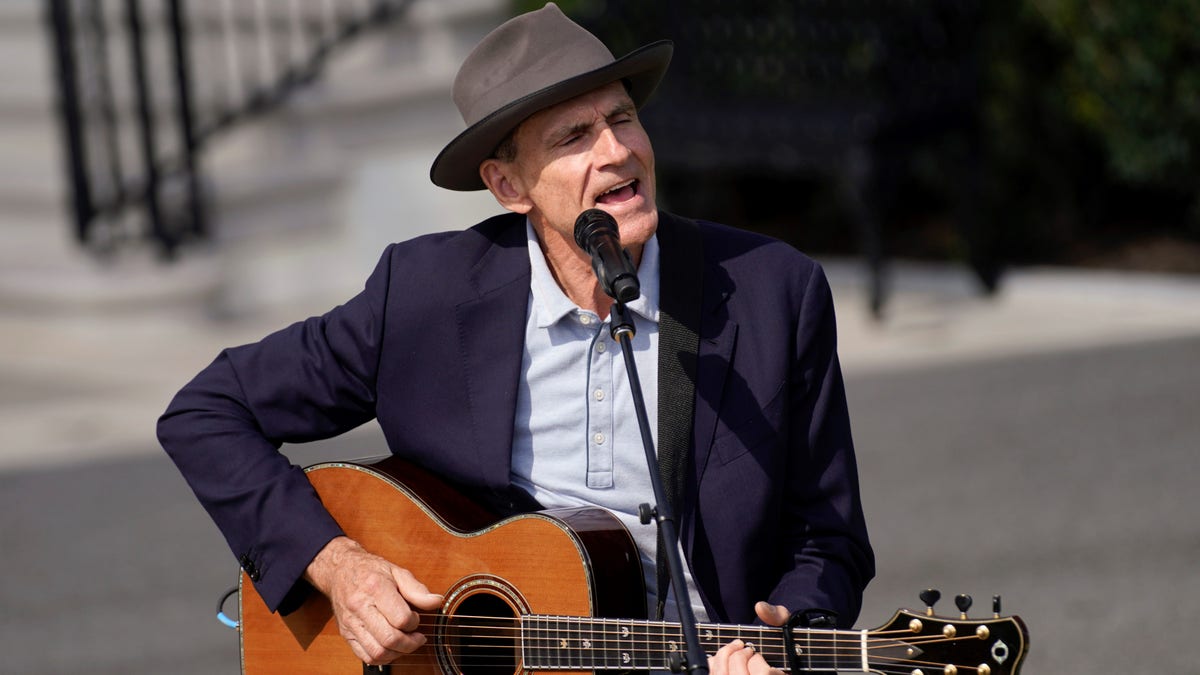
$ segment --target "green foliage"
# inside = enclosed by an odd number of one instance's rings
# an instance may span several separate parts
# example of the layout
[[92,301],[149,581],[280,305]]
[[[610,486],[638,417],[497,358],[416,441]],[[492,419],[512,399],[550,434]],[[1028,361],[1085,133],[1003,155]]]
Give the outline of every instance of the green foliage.
[[[977,48],[980,68],[979,109],[983,156],[982,178],[983,202],[977,210],[989,223],[976,235],[1002,259],[1013,262],[1069,261],[1083,248],[1103,248],[1155,234],[1200,239],[1200,0],[980,0],[982,24]],[[700,68],[716,87],[739,100],[753,99],[759,77],[775,77],[775,70],[740,66],[736,56],[724,53],[722,36],[693,35],[696,42],[709,46],[704,53],[722,63],[675,64],[673,74],[677,80],[687,64]],[[722,12],[710,3],[646,0],[638,7],[657,21],[669,23],[687,11]],[[618,56],[647,41],[638,26],[611,21],[604,38]],[[555,0],[570,15],[591,24],[608,15],[616,0]],[[765,83],[776,98],[806,81],[804,71],[788,66],[782,79]],[[888,56],[867,51],[848,54],[844,66],[858,74]],[[952,171],[930,176],[933,187],[951,191],[959,178]],[[766,0],[757,5],[785,15],[796,0]],[[898,3],[868,1],[860,5],[873,17]],[[541,7],[545,0],[513,0],[515,12]],[[939,161],[948,150],[934,147],[921,151]],[[800,101],[829,95],[805,91]]]
[[1097,135],[1104,145],[1109,165],[1117,177],[1134,182],[1193,189],[1199,186],[1200,170],[1200,67],[1200,4],[1195,0],[1156,0],[1152,2],[1132,2],[1128,0],[1027,0],[1026,10],[1068,54],[1058,77],[1072,119]]

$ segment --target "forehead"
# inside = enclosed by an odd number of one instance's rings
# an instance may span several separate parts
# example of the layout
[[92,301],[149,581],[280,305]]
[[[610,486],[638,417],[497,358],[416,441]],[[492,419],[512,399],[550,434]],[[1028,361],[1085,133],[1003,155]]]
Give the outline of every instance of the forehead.
[[517,129],[516,136],[549,132],[562,126],[568,126],[590,121],[599,116],[604,117],[624,108],[635,109],[632,100],[621,82],[613,82],[576,97],[537,112],[525,119]]

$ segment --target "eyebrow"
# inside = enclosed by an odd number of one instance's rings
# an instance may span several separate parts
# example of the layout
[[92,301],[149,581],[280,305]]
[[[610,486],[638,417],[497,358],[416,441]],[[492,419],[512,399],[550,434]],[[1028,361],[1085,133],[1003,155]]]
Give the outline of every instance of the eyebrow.
[[[581,121],[564,125],[554,128],[546,137],[551,145],[568,136],[585,132],[592,126],[593,122],[589,121]],[[606,120],[611,119],[616,116],[624,114],[635,114],[636,108],[631,101],[627,101],[614,106],[605,116]]]

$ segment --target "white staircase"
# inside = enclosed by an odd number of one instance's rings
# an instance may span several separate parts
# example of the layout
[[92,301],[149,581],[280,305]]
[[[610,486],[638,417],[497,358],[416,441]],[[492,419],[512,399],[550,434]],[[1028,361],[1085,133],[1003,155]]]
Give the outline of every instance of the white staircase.
[[335,54],[319,80],[278,109],[219,136],[205,151],[202,164],[213,236],[205,245],[184,247],[178,260],[164,263],[150,244],[123,248],[108,258],[84,250],[73,237],[54,88],[50,44],[41,1],[9,0],[0,4],[0,224],[0,309],[46,312],[102,311],[118,307],[133,312],[186,303],[205,313],[234,317],[281,307],[319,311],[357,291],[386,243],[430,231],[465,227],[499,210],[487,193],[451,193],[429,184],[428,168],[439,149],[463,127],[448,93],[456,68],[477,39],[501,21],[508,6],[503,0],[418,0],[403,17]]

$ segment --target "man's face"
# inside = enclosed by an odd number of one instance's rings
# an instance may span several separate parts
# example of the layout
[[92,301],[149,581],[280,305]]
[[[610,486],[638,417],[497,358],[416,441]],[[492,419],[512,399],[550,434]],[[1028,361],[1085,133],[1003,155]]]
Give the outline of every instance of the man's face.
[[657,223],[653,152],[649,139],[638,118],[636,109],[621,83],[611,84],[534,114],[522,123],[515,133],[516,156],[512,163],[512,183],[534,224],[559,232],[571,240],[575,219],[586,209],[599,208],[613,215],[619,226],[624,246],[640,246],[654,233]]

